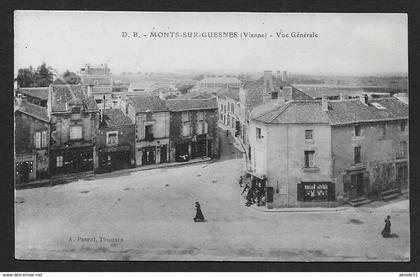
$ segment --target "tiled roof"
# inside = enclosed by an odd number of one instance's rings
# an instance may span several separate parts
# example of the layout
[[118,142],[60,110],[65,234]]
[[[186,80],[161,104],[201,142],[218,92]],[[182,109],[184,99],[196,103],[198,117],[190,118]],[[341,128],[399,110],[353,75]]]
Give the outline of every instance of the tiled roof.
[[283,104],[271,105],[265,112],[263,111],[255,117],[256,120],[268,123],[304,123],[308,124],[313,123],[329,123],[329,119],[327,114],[323,112],[322,113],[321,102],[312,100],[307,101],[298,100],[296,101],[288,101]]
[[132,125],[133,123],[131,119],[127,116],[119,109],[104,109],[103,112],[104,120],[107,126],[110,127],[114,127],[128,125]]
[[170,99],[166,101],[167,106],[170,111],[176,111],[193,110],[212,109],[216,109],[218,108],[216,99],[215,98],[209,99],[179,99],[175,98],[177,99]]
[[49,122],[49,117],[47,112],[47,108],[24,101],[21,101],[16,108],[16,111],[18,111],[31,116],[40,120],[47,122]]
[[150,111],[154,112],[159,111],[167,111],[167,108],[165,104],[165,101],[159,98],[161,97],[157,96],[131,96],[133,97],[129,97],[129,101],[132,103],[135,108],[136,112],[143,112]]
[[196,91],[192,91],[188,92],[185,94],[178,96],[178,99],[209,99],[213,97],[213,94],[210,93],[206,91],[198,90]]
[[230,98],[234,100],[239,102],[239,89],[235,89],[231,88],[230,89],[226,89],[218,93],[218,97],[223,98],[229,97]]
[[49,87],[24,87],[26,88],[21,88],[17,89],[17,92],[19,92],[25,95],[32,96],[30,97],[38,98],[44,100],[48,100]]
[[88,97],[82,86],[83,85],[51,85],[52,101],[51,106],[52,112],[59,112],[66,111],[66,103],[70,103],[75,102],[81,103],[89,110],[97,110],[98,108],[93,98]]
[[[243,88],[247,91],[246,102],[247,107],[255,107],[263,102],[263,97],[265,93],[265,89],[264,87],[265,83],[264,80],[264,76],[254,81],[244,81]],[[294,87],[288,83],[283,81],[280,78],[272,77],[273,83],[273,89],[276,91],[280,91],[284,87],[288,87],[286,86],[292,87],[292,100],[313,100],[313,98],[299,90]]]
[[[376,99],[370,101],[368,106],[364,104],[359,100],[331,101],[329,103],[329,109],[328,113],[332,125],[345,124],[357,122],[384,121],[399,119],[408,118],[408,105],[393,97]],[[372,105],[372,103],[378,103],[386,109],[379,109]]]
[[[323,123],[333,125],[341,125],[362,122],[373,122],[395,120],[408,118],[408,106],[394,97],[386,98],[371,100],[367,106],[359,100],[328,101],[329,108],[328,112],[322,111],[321,101],[301,101],[290,101],[277,105],[273,102],[268,103],[264,106],[255,108],[252,114],[252,119],[266,123]],[[385,108],[380,110],[371,103],[378,103]]]
[[110,86],[93,86],[92,91],[93,94],[111,94],[112,92],[112,87]]

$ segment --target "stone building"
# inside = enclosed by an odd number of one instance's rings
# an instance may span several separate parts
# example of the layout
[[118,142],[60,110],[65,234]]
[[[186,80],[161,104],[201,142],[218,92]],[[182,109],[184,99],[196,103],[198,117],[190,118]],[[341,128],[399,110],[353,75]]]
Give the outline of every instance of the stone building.
[[218,108],[216,98],[210,99],[172,99],[166,100],[166,104],[170,113],[170,161],[181,160],[181,157],[192,158],[192,159],[205,156],[215,158],[219,156],[219,142],[217,129],[218,115]]
[[92,171],[97,165],[97,161],[95,148],[96,138],[99,121],[99,110],[94,100],[86,95],[82,85],[50,85],[49,90],[49,96],[47,109],[51,120],[50,166],[50,171],[51,175],[72,173],[87,171]]
[[245,81],[240,88],[239,93],[239,118],[240,132],[239,136],[249,156],[251,151],[248,138],[250,117],[251,113],[255,107],[267,102],[276,101],[277,98],[292,100],[313,100],[313,98],[307,95],[282,79],[280,76],[274,77],[271,71],[264,71],[264,76],[254,81]]
[[325,98],[320,101],[310,100],[287,100],[280,98],[277,102],[260,106],[252,112],[250,128],[251,167],[248,173],[254,183],[259,183],[266,188],[267,208],[278,207],[334,206],[348,201],[352,204],[356,205],[379,199],[387,200],[408,187],[408,106],[397,99],[392,97],[369,101],[364,97],[357,100],[329,101]]
[[100,109],[104,107],[107,109],[113,107],[112,86],[112,79],[111,75],[110,70],[106,64],[96,65],[86,64],[80,71],[82,84],[86,90],[89,96],[92,96]]
[[158,96],[135,96],[128,99],[125,107],[127,114],[135,124],[136,154],[136,162],[138,166],[160,163],[165,163],[169,161],[169,151],[170,113],[166,106],[165,100],[163,100]]
[[30,181],[38,178],[47,178],[49,175],[49,154],[50,132],[50,121],[46,108],[35,104],[26,102],[25,97],[18,97],[15,109],[15,182],[20,183]]
[[240,123],[239,119],[240,115],[239,89],[239,88],[237,89],[227,89],[222,92],[218,93],[217,99],[219,110],[219,123],[232,133],[231,134],[235,136],[239,136],[241,131],[240,127]]
[[98,167],[95,172],[106,172],[128,168],[135,167],[135,125],[132,120],[119,109],[106,109],[101,112],[100,119],[99,128],[96,141],[96,146],[98,161]]

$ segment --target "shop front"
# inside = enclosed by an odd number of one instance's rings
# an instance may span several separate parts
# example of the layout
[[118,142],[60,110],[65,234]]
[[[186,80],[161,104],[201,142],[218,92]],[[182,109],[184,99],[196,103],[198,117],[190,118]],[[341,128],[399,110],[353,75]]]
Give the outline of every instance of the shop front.
[[195,158],[207,156],[207,143],[206,134],[200,134],[202,135],[197,135],[196,138],[192,141],[191,146],[191,155],[193,159]]
[[68,174],[80,172],[85,172],[93,170],[93,145],[88,147],[69,148],[65,149],[53,150],[51,152],[50,167],[50,171],[52,175],[64,174]]
[[98,150],[99,165],[97,171],[98,172],[109,172],[114,170],[118,170],[122,169],[131,168],[135,161],[132,157],[130,151],[130,145],[122,145],[120,146],[116,146],[104,148]]

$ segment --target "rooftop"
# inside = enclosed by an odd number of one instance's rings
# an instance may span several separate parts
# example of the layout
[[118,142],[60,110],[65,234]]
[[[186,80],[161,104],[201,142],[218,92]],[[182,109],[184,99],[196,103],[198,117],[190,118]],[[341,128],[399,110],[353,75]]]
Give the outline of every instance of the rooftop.
[[44,100],[48,100],[49,87],[23,87],[25,88],[21,88],[17,89],[17,92],[31,97],[38,98]]
[[108,128],[109,127],[115,127],[119,126],[132,125],[133,123],[131,119],[123,113],[123,111],[119,109],[105,109],[104,111],[103,109],[103,114],[104,120]]
[[172,111],[202,110],[205,109],[216,109],[218,108],[216,99],[215,98],[209,99],[180,99],[176,98],[174,99],[170,99],[166,101],[166,104],[169,110]]
[[227,97],[239,102],[239,89],[228,88],[230,89],[225,89],[221,91],[218,93],[218,97],[223,98],[227,98]]
[[49,122],[49,117],[47,112],[47,108],[24,101],[22,101],[16,106],[16,111],[18,111],[33,117],[40,120],[47,122]]
[[136,112],[143,112],[150,111],[154,112],[161,111],[165,111],[169,110],[167,108],[164,100],[160,99],[160,97],[156,95],[152,96],[148,95],[150,96],[133,96],[129,97],[129,101],[134,105]]
[[52,112],[63,112],[67,111],[66,106],[67,103],[75,103],[84,105],[87,110],[90,111],[94,110],[98,110],[96,103],[92,97],[88,97],[82,86],[83,85],[51,85],[51,97],[52,99],[51,104],[51,108]]
[[[279,123],[283,124],[292,123],[314,123],[312,124],[321,123],[332,125],[342,125],[363,122],[374,122],[395,120],[408,118],[408,105],[393,97],[377,99],[369,101],[367,106],[357,99],[340,101],[328,101],[329,110],[326,112],[322,111],[322,101],[314,100],[300,100],[290,101],[280,104],[273,101],[255,109],[252,114],[252,118],[257,121],[274,124]],[[386,109],[379,108],[374,102]]]
[[209,76],[207,76],[198,82],[203,83],[240,83],[240,81],[239,79],[235,77],[221,76],[213,76],[215,77]]

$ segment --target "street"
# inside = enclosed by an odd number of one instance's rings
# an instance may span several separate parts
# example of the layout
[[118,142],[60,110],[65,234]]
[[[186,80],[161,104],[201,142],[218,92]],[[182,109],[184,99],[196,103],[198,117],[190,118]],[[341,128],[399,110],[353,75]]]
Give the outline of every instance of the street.
[[[244,206],[238,181],[243,165],[242,153],[229,142],[233,139],[222,134],[222,156],[220,160],[185,166],[149,170],[123,174],[117,172],[111,176],[88,181],[83,180],[60,186],[20,190],[16,191],[15,219],[16,245],[16,259],[80,260],[138,260],[279,261],[408,261],[410,244],[408,200],[397,200],[378,207],[349,208],[339,212],[262,212]],[[385,239],[380,234],[387,214],[391,215],[392,231],[397,237]],[[200,202],[206,222],[196,224],[193,220],[196,200]]]

